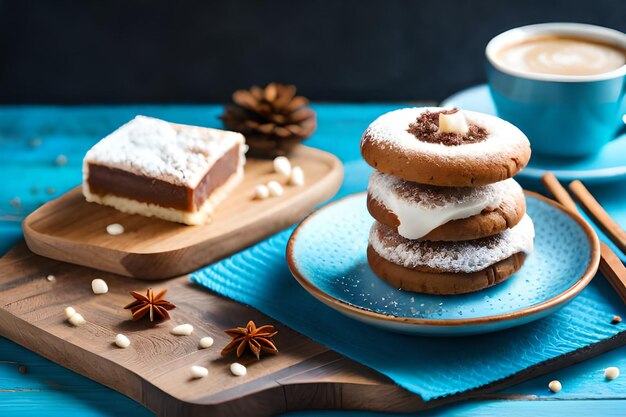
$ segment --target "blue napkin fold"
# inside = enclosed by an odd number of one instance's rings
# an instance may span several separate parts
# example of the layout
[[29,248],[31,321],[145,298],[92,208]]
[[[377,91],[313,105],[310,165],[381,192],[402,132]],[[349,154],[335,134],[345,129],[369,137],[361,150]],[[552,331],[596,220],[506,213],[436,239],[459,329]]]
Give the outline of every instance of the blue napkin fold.
[[[534,366],[608,339],[622,331],[626,327],[610,323],[615,314],[626,314],[626,309],[602,277],[598,276],[576,299],[558,312],[546,318],[524,326],[492,334],[457,338],[432,338],[395,334],[369,326],[344,316],[313,298],[293,278],[286,265],[285,249],[293,228],[289,228],[248,249],[192,274],[191,280],[229,298],[251,306],[320,343],[387,376],[404,388],[421,396],[425,401],[474,389],[513,375]],[[365,189],[370,170],[362,161],[345,165],[346,180],[336,198]]]

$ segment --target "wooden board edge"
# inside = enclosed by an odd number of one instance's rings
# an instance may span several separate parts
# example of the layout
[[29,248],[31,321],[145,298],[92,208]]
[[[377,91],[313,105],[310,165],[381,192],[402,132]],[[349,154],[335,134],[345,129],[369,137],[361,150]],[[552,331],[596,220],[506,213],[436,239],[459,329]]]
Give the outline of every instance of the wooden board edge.
[[[89,250],[95,252],[103,250],[107,250],[107,257],[94,257],[88,262],[77,261],[72,255],[72,245],[65,240],[40,233],[30,226],[32,220],[40,210],[45,209],[48,204],[54,204],[57,198],[31,213],[22,223],[22,230],[27,245],[31,251],[41,256],[138,279],[153,280],[167,279],[187,274],[218,261],[234,253],[233,251],[218,253],[188,261],[193,254],[188,246],[160,252],[132,253],[111,249],[105,249],[95,246],[84,245]],[[331,167],[328,174],[314,184],[301,196],[307,197],[301,211],[309,212],[317,206],[333,197],[338,191],[343,181],[343,166],[340,160],[333,154],[314,148],[302,146],[308,152],[315,153]],[[235,251],[240,251],[274,234],[299,222],[303,216],[284,210],[283,214],[279,220],[274,223],[274,227],[262,233],[250,233],[245,235],[245,242]],[[145,268],[146,264],[151,266],[156,256],[161,257],[169,257],[177,261],[170,264],[161,264],[158,273],[152,273],[152,268]],[[231,237],[243,238],[240,231],[234,231]],[[194,250],[203,250],[204,246],[202,242],[194,246]],[[68,192],[75,192],[78,186]],[[187,260],[188,264],[183,263],[183,259]]]

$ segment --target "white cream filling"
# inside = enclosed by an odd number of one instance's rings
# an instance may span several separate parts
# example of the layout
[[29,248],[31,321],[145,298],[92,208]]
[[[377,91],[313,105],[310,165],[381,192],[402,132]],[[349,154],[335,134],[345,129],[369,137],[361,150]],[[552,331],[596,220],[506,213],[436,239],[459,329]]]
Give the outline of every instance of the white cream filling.
[[462,219],[477,215],[487,208],[494,208],[499,206],[508,193],[522,193],[521,188],[514,179],[508,179],[497,183],[475,188],[461,198],[452,194],[442,195],[437,203],[412,199],[402,194],[402,189],[410,187],[419,191],[420,184],[408,183],[396,177],[376,171],[371,177],[368,188],[370,195],[381,203],[396,215],[399,221],[398,232],[404,238],[413,240],[421,238],[440,226],[453,220]]

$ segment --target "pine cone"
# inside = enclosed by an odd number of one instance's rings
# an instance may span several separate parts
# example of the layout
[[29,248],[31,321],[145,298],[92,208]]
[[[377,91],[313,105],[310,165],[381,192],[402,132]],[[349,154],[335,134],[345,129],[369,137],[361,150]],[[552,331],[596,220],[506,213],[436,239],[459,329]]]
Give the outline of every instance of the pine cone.
[[310,136],[316,130],[316,114],[308,105],[308,100],[301,96],[296,96],[296,86],[276,83],[270,83],[263,89],[255,85],[249,90],[236,90],[232,97],[234,104],[228,105],[220,118],[228,129],[240,132],[246,137],[246,142],[249,147],[248,155],[267,158],[288,154],[294,146]]

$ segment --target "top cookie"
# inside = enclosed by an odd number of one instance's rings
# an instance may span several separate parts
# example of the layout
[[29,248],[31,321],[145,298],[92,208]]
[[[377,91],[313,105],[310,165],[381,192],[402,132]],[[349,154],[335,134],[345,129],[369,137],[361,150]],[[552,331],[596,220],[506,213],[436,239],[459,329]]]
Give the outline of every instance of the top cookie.
[[440,186],[480,186],[504,180],[513,176],[526,166],[530,157],[530,145],[525,135],[513,125],[497,117],[470,111],[458,111],[457,117],[465,126],[465,134],[440,131],[439,114],[455,114],[453,110],[435,107],[401,109],[384,114],[374,121],[365,131],[361,140],[361,152],[367,163],[379,171],[390,174],[409,181]]

